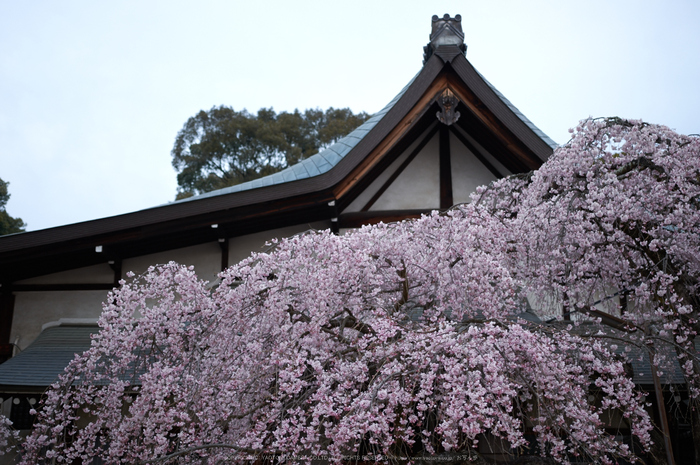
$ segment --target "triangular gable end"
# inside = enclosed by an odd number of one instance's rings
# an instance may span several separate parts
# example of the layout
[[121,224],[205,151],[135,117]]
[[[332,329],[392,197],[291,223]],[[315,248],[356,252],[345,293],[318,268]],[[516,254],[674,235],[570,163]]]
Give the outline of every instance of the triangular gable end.
[[[455,45],[452,39],[445,45],[431,37],[431,43],[425,48],[429,52],[422,70],[402,93],[377,127],[375,137],[382,137],[372,148],[364,150],[361,144],[338,165],[336,175],[338,179],[332,193],[338,202],[340,228],[413,217],[434,209],[443,209],[469,200],[469,195],[476,187],[510,174],[535,170],[548,158],[556,144],[539,130],[481,76],[465,57],[466,46]],[[432,22],[452,24],[450,28],[444,28],[448,34],[461,31],[460,18],[446,16],[441,19],[434,17]],[[353,167],[343,171],[343,164]]]

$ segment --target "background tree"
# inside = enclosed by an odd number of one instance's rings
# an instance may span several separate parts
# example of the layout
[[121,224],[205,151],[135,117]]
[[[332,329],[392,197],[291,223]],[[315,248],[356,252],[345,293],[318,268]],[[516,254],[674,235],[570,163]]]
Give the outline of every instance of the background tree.
[[316,153],[349,133],[365,121],[369,116],[363,112],[355,114],[349,109],[310,109],[302,113],[296,110],[292,113],[284,112],[277,114],[271,109],[260,109],[256,115],[244,111],[236,111],[230,107],[220,106],[207,111],[202,111],[188,120],[178,134],[172,151],[173,165],[178,171],[178,199],[241,183],[276,172]]
[[0,178],[0,235],[10,234],[20,232],[24,232],[26,225],[20,218],[12,218],[6,211],[6,205],[10,197],[8,189],[9,182],[4,181]]

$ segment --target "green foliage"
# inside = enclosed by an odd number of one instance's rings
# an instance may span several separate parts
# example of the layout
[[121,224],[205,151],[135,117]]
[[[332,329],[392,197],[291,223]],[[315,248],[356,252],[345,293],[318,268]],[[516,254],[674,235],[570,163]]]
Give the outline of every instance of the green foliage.
[[202,111],[189,119],[178,133],[172,152],[172,164],[178,172],[178,199],[234,185],[274,173],[294,164],[318,152],[349,133],[370,117],[364,112],[355,114],[349,109],[310,109],[301,111],[275,113],[273,109],[260,109],[256,115],[244,111],[235,111],[232,107],[220,106],[207,111]]
[[9,182],[4,181],[0,178],[0,236],[13,233],[24,232],[26,225],[20,218],[13,218],[6,212],[5,207],[10,197],[8,189]]

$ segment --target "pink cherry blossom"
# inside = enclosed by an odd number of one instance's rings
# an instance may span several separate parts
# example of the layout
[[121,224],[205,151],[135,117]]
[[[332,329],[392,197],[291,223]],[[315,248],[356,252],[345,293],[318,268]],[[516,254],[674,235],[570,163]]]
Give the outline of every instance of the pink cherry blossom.
[[[256,254],[223,272],[215,285],[200,281],[192,269],[172,263],[152,267],[144,276],[132,277],[109,296],[91,349],[71,363],[62,378],[47,391],[34,431],[25,441],[22,463],[67,463],[99,456],[108,463],[234,463],[285,457],[310,461],[317,455],[337,463],[350,456],[410,457],[458,452],[476,457],[480,443],[497,437],[514,449],[529,445],[526,434],[536,433],[539,453],[564,463],[576,456],[607,464],[622,458],[635,460],[630,448],[605,431],[605,419],[614,414],[626,419],[641,446],[649,447],[652,426],[644,395],[636,389],[625,368],[624,347],[652,347],[653,360],[662,367],[678,355],[696,396],[699,370],[694,345],[698,321],[700,142],[660,126],[616,119],[583,121],[572,139],[535,173],[508,178],[478,191],[472,203],[413,221],[367,227],[339,237],[322,230],[278,241],[268,253]],[[599,324],[598,319],[608,313],[624,323],[615,329]],[[523,320],[532,305],[548,323]],[[662,346],[673,346],[670,358]]]

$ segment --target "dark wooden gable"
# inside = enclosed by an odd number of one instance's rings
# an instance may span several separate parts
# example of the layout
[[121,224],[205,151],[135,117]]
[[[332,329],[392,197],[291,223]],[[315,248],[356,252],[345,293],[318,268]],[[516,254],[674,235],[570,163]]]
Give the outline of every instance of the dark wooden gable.
[[[405,161],[359,211],[340,214],[340,227],[355,227],[364,224],[419,216],[425,210],[405,211],[369,211],[372,205],[401,173],[430,139],[438,137],[440,141],[440,208],[449,208],[453,203],[450,169],[449,133],[451,134],[474,155],[495,178],[537,169],[549,156],[554,149],[513,110],[512,106],[485,81],[461,53],[453,53],[457,47],[450,47],[449,54],[440,49],[429,58],[422,71],[403,96],[405,108],[397,107],[395,113],[388,113],[386,123],[392,127],[379,143],[360,161],[355,164],[350,172],[334,186],[333,193],[341,212],[346,208],[402,154],[413,144],[414,148]],[[438,120],[442,109],[438,102],[444,94],[453,95],[459,118],[449,126]]]

